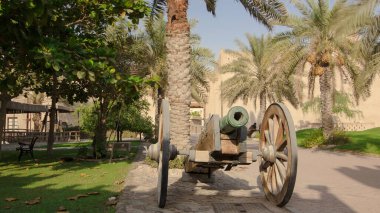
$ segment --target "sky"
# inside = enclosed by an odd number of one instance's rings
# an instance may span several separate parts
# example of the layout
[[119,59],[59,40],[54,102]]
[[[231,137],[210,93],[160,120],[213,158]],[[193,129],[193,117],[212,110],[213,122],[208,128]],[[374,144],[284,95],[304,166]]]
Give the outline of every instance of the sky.
[[[269,33],[268,29],[253,18],[249,14],[239,2],[231,0],[218,0],[216,7],[216,15],[215,17],[207,11],[205,4],[203,0],[189,0],[188,18],[198,20],[198,23],[196,27],[192,29],[192,32],[198,34],[201,38],[201,46],[211,49],[217,58],[221,49],[238,49],[235,42],[236,38],[245,43],[246,43],[246,39],[245,34],[248,33],[258,36]],[[275,33],[281,29],[275,29]]]

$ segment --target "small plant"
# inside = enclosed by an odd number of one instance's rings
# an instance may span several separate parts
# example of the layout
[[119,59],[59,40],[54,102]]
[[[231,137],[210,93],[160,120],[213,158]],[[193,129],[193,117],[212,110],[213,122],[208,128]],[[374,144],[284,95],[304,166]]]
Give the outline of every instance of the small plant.
[[333,145],[343,145],[351,142],[350,138],[348,137],[344,131],[340,130],[335,130],[331,135],[329,138],[326,142],[326,144]]
[[312,131],[311,132],[308,136],[307,135],[303,141],[303,143],[304,147],[308,148],[317,147],[323,145],[325,141],[323,135],[322,129],[316,129]]
[[145,157],[144,163],[148,165],[153,168],[157,168],[158,167],[158,163],[155,161],[151,159],[147,156],[146,155],[146,159]]
[[[180,156],[174,159],[175,160],[170,160],[169,163],[169,169],[183,169],[184,167],[184,157]],[[156,168],[158,167],[158,163],[155,161],[151,159],[147,156],[143,162],[151,167]]]
[[177,157],[173,160],[169,161],[169,168],[172,169],[183,169],[184,167],[184,158],[183,156],[179,156]]
[[201,115],[199,111],[193,111],[189,114],[191,114],[191,116],[198,117],[202,116]]

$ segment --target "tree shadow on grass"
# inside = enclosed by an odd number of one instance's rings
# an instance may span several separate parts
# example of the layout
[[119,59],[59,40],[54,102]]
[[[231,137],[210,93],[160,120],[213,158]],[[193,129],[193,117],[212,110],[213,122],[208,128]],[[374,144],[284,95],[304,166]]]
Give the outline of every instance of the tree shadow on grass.
[[[21,177],[16,175],[1,175],[0,178],[1,189],[0,200],[0,212],[56,212],[60,206],[64,206],[69,212],[111,212],[113,207],[106,206],[105,203],[110,196],[115,196],[115,192],[108,190],[106,185],[99,185],[95,187],[85,187],[79,183],[68,186],[62,187],[56,184],[48,183],[50,184],[43,184],[49,179],[53,179],[59,177],[59,175],[51,175],[43,176],[35,174]],[[88,197],[84,197],[74,201],[67,200],[69,198],[81,194],[85,194],[89,192],[93,192],[95,191],[100,193],[97,195],[88,195]],[[33,205],[25,205],[26,201],[35,199],[37,197],[41,197],[40,203]],[[10,197],[17,198],[17,201],[9,202],[5,201],[5,199]]]
[[[117,190],[120,190],[122,186],[118,182],[125,179],[117,180],[124,175],[128,167],[126,167],[132,160],[122,162],[123,164],[108,163],[108,159],[97,162],[90,162],[80,161],[64,162],[59,160],[63,156],[75,156],[77,153],[69,150],[59,150],[51,156],[47,156],[45,151],[36,151],[35,156],[38,160],[37,164],[28,158],[20,162],[17,161],[17,152],[6,152],[2,162],[0,162],[0,212],[56,212],[59,206],[65,206],[69,212],[112,212],[114,208],[104,205],[108,198],[112,196],[117,196]],[[72,201],[66,199],[79,194],[84,194],[95,191],[100,195],[92,195]],[[33,199],[37,197],[41,197],[41,203],[31,206],[26,206],[25,201]],[[8,197],[14,197],[19,200],[10,203],[4,200]],[[109,168],[116,168],[110,172]],[[5,207],[10,207],[10,209],[5,210]]]

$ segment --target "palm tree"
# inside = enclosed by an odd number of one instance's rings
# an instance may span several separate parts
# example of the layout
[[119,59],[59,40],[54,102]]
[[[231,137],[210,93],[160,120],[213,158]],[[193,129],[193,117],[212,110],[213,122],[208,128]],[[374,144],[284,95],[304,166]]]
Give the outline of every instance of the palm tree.
[[[159,114],[158,113],[161,105],[161,101],[165,96],[168,86],[168,70],[165,61],[167,56],[167,52],[165,46],[166,42],[165,35],[165,22],[163,16],[160,16],[156,19],[147,19],[145,22],[145,29],[144,36],[148,51],[146,55],[149,59],[148,60],[151,74],[161,77],[158,88],[153,93],[153,97],[156,107],[155,123],[156,123],[155,133],[158,133],[157,125],[158,125]],[[211,72],[211,68],[215,63],[214,56],[210,50],[200,46],[200,37],[195,34],[191,34],[190,43],[191,47],[190,70],[191,98],[202,104],[206,103],[207,98],[207,94],[209,91],[209,84],[207,80],[207,73]],[[195,26],[197,22],[192,20],[191,27]]]
[[[190,117],[189,113],[190,109],[191,94],[190,73],[190,26],[187,18],[188,0],[154,0],[152,6],[152,11],[153,15],[161,11],[167,6],[167,19],[166,32],[168,56],[167,55],[168,75],[168,96],[171,107],[171,116],[170,120],[172,127],[170,132],[173,144],[177,145],[181,149],[189,146],[190,136],[190,126],[189,121]],[[271,29],[271,20],[282,20],[286,14],[286,10],[283,4],[277,0],[265,1],[258,1],[240,0],[240,2],[249,13],[260,22]],[[216,0],[205,0],[208,11],[215,15],[215,10]]]
[[365,61],[365,71],[362,75],[358,76],[359,80],[356,82],[358,83],[357,87],[358,93],[363,93],[365,98],[370,95],[370,88],[376,76],[380,71],[380,15],[376,15],[362,30],[363,42],[360,44],[362,45],[360,49],[363,54]]
[[353,90],[357,97],[361,95],[356,83],[360,74],[363,70],[361,65],[364,61],[359,51],[359,34],[360,26],[367,23],[373,13],[375,5],[374,0],[363,1],[355,5],[350,4],[345,0],[337,0],[333,6],[329,7],[329,0],[308,0],[305,4],[298,1],[292,1],[301,14],[300,16],[289,16],[287,20],[286,24],[292,30],[279,34],[275,39],[283,46],[278,50],[282,52],[288,63],[283,65],[288,68],[290,72],[300,75],[306,70],[308,73],[309,83],[309,97],[313,95],[315,79],[319,77],[321,108],[321,118],[324,137],[327,139],[330,135],[334,127],[333,120],[333,99],[335,71],[339,72],[345,79],[350,79]]
[[[214,67],[216,63],[214,59],[214,55],[209,48],[205,48],[200,46],[200,42],[201,38],[196,34],[191,34],[190,43],[191,47],[190,72],[191,94],[192,99],[196,101],[201,104],[205,104],[207,101],[207,95],[210,89],[209,82],[207,78],[208,74],[212,72],[212,67]],[[197,23],[194,19],[191,24],[191,27],[195,27]]]
[[283,73],[280,66],[278,66],[279,61],[273,61],[274,58],[279,58],[277,49],[273,46],[271,37],[269,36],[259,38],[248,34],[246,34],[248,45],[238,40],[239,51],[228,50],[227,53],[231,54],[236,59],[222,67],[222,73],[233,73],[233,76],[222,83],[222,98],[228,101],[229,105],[241,98],[246,104],[249,100],[253,100],[255,108],[258,99],[260,104],[260,110],[257,122],[260,125],[266,109],[266,103],[268,102],[282,101],[283,98],[287,99],[293,106],[297,107],[298,103],[296,96],[293,91],[293,84],[287,74]]

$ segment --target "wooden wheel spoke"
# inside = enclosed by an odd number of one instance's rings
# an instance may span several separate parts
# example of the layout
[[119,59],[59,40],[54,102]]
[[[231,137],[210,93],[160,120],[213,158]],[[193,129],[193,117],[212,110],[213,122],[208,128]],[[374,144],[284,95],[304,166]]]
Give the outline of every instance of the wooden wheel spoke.
[[275,163],[278,169],[280,175],[283,181],[284,179],[285,181],[286,173],[286,169],[284,165],[280,160],[276,159],[276,163]]
[[267,142],[267,143],[271,143],[270,139],[270,135],[268,130],[265,130],[264,132],[265,138]]
[[264,163],[261,163],[260,168],[261,166],[260,170],[265,170],[270,166],[270,162],[269,161],[265,161],[263,160]]
[[275,144],[277,140],[279,133],[281,124],[279,122],[279,117],[276,115],[274,115],[273,120],[274,124],[273,125],[273,131],[274,129],[272,140],[273,140],[273,144]]
[[280,173],[277,164],[274,164],[274,166],[276,174],[276,183],[278,191],[278,192],[282,190],[281,189],[283,188],[283,178]]
[[269,138],[270,138],[269,142],[270,144],[274,144],[274,121],[272,119],[268,118],[269,134]]
[[268,187],[271,192],[273,192],[273,188],[271,182],[272,184],[272,167],[269,167],[268,171],[267,180]]
[[277,179],[276,181],[277,177],[276,179],[275,165],[273,165],[271,171],[272,175],[271,176],[271,180],[272,192],[273,194],[277,194],[278,190],[277,185]]
[[280,146],[283,141],[284,135],[284,130],[282,122],[282,121],[281,117],[278,121],[278,128],[275,142],[276,146],[276,148]]
[[288,156],[283,153],[279,152],[277,152],[276,155],[276,157],[285,161],[288,161]]
[[276,151],[280,151],[285,150],[283,149],[287,146],[287,142],[288,142],[286,138],[281,141],[282,142],[276,143]]

